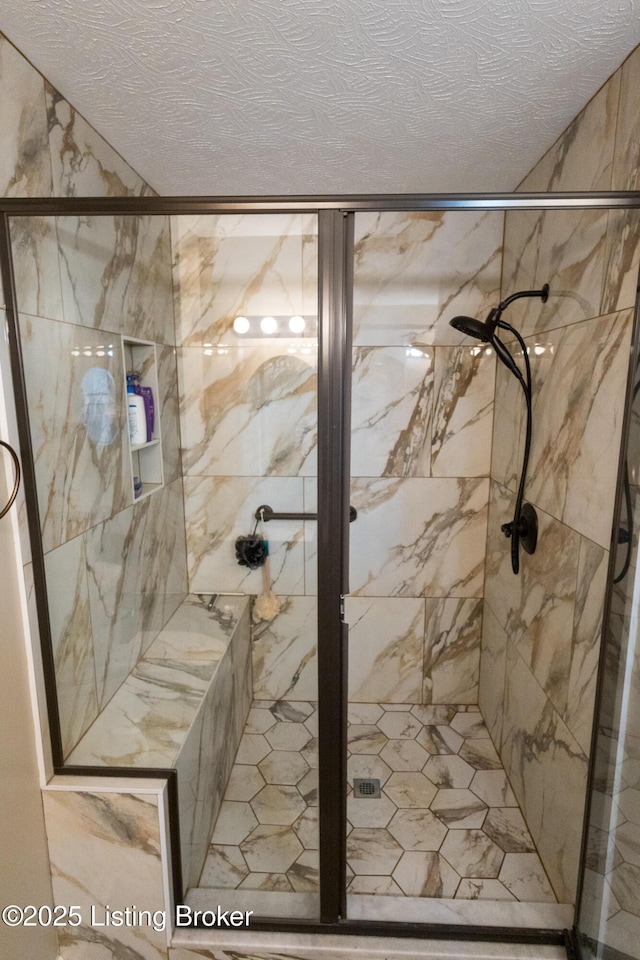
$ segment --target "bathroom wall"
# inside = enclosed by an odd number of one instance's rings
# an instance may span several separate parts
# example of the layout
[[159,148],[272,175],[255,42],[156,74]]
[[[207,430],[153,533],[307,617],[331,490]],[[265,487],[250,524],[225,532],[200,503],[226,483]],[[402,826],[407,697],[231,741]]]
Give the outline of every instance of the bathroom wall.
[[[536,298],[513,303],[506,318],[525,336],[533,372],[533,442],[526,497],[537,508],[540,526],[537,554],[523,557],[520,577],[510,571],[509,545],[499,527],[511,518],[524,441],[524,407],[519,384],[501,367],[497,377],[480,692],[480,704],[559,900],[571,903],[575,896],[604,597],[639,254],[637,214],[602,211],[509,212],[506,218],[502,296],[550,283],[551,293],[546,305]],[[637,189],[639,129],[635,107],[640,85],[640,51],[636,51],[604,86],[520,185],[522,191]]]
[[[64,750],[69,753],[186,595],[186,568],[179,438],[169,223],[165,217],[16,219],[12,225],[22,343],[44,549]],[[15,196],[144,195],[151,189],[5,39],[0,40],[4,119],[4,194]],[[164,455],[165,488],[134,504],[126,424],[122,334],[156,342],[159,365],[159,401]],[[27,581],[31,579],[29,543],[25,534],[22,547]]]
[[[360,513],[352,528],[352,593],[347,612],[351,627],[351,700],[398,702],[476,702],[477,692],[495,359],[462,343],[462,336],[448,326],[448,319],[461,310],[485,312],[498,296],[503,214],[357,214],[353,372],[352,501]],[[192,592],[262,590],[261,572],[236,565],[234,537],[251,532],[255,507],[268,502],[275,510],[316,511],[316,339],[238,337],[232,326],[236,315],[317,315],[316,224],[312,216],[177,217],[173,224],[176,288],[178,292],[180,394],[190,586]],[[257,698],[316,699],[316,523],[269,522],[268,527],[274,590],[282,599],[282,613],[271,623],[257,624],[253,632],[254,694]]]

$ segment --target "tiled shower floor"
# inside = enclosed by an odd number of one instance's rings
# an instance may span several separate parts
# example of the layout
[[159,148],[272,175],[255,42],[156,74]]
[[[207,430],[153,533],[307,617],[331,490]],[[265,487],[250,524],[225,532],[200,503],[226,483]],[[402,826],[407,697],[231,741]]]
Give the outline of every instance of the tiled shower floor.
[[[502,900],[556,903],[554,895],[478,708],[445,705],[353,704],[349,708],[348,809],[348,893],[442,898]],[[318,890],[317,768],[317,718],[314,704],[296,701],[255,701],[250,711],[198,887],[202,888],[311,892]],[[380,799],[354,799],[353,778],[379,778],[383,790]]]

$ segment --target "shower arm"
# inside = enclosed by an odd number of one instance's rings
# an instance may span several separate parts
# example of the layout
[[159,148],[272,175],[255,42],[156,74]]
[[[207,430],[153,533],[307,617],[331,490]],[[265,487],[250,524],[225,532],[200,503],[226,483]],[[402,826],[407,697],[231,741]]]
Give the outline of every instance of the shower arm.
[[[519,573],[519,545],[521,539],[531,533],[528,520],[522,517],[525,484],[530,454],[532,435],[532,382],[530,362],[525,342],[520,333],[509,323],[498,317],[497,326],[506,330],[514,336],[522,350],[524,359],[526,378],[521,373],[507,347],[494,335],[492,341],[497,354],[507,368],[515,374],[524,392],[526,404],[526,426],[525,445],[520,479],[515,504],[513,521],[502,525],[501,529],[511,540],[511,552],[512,568],[515,575]],[[499,310],[518,297],[530,296],[532,292],[522,292],[511,296],[500,305]]]

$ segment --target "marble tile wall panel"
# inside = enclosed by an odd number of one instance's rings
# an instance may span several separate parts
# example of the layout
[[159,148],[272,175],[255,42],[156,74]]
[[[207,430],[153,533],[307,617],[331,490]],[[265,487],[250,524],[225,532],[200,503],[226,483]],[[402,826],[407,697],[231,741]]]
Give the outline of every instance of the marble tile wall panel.
[[354,345],[359,346],[407,346],[425,344],[460,344],[464,337],[448,325],[449,318],[461,313],[484,316],[499,298],[503,215],[494,213],[357,213],[355,223],[354,301]]
[[520,385],[516,379],[502,364],[498,362],[496,373],[496,383],[494,407],[493,440],[491,458],[491,478],[516,494],[522,462],[524,436],[523,421],[526,416],[526,408],[524,394]]
[[351,594],[364,596],[453,596],[466,597],[481,596],[483,587],[488,490],[488,479],[422,479],[405,479],[352,480],[352,503],[358,511],[358,521],[351,526]]
[[79,927],[62,927],[58,929],[61,954],[68,960],[102,960],[107,957],[135,960],[167,960],[167,933],[143,924],[115,927],[90,925],[91,905],[95,905],[97,918],[108,904],[114,909],[135,905],[138,910],[165,910],[161,857],[159,812],[157,798],[151,794],[84,792],[49,790],[43,793],[44,808],[53,878],[54,901],[59,905],[77,904],[84,920]]
[[181,349],[179,353],[181,418],[184,468],[187,475],[250,476],[295,476],[316,473],[317,418],[317,380],[315,352],[308,357],[289,353],[290,340],[270,340],[252,346],[194,347]]
[[97,350],[104,347],[104,337],[100,332],[34,317],[22,317],[21,333],[44,550],[49,551],[124,508],[129,500],[131,486],[130,465],[126,446],[124,392],[122,388],[124,372],[119,340],[114,339],[112,350]]
[[353,352],[351,428],[351,475],[359,477],[401,477],[414,476],[429,477],[431,472],[431,435],[434,379],[434,351],[403,347],[355,347]]
[[447,598],[435,600],[427,598],[425,602],[425,630],[423,703],[446,704],[477,704],[478,692],[482,627],[482,600]]
[[285,698],[299,700],[317,700],[318,690],[316,645],[317,641],[317,601],[315,597],[280,597],[282,605],[280,614],[271,622],[262,621],[252,626],[253,695],[256,700],[279,700]]
[[203,346],[206,342],[239,345],[232,326],[236,316],[317,316],[317,219],[315,215],[294,214],[250,215],[184,216],[173,218],[174,274],[178,304],[179,342],[184,346]]
[[431,475],[435,477],[464,477],[487,476],[490,470],[493,408],[495,385],[495,358],[484,347],[464,346],[456,348],[436,347],[434,415],[432,438],[432,464]]
[[96,717],[98,712],[93,640],[89,602],[84,538],[80,536],[68,542],[45,556],[45,565],[48,601],[54,657],[63,750],[66,757]]
[[587,759],[512,643],[507,643],[502,756],[513,788],[532,836],[559,901],[565,903],[573,903],[577,880],[588,764]]
[[[255,526],[254,512],[261,504],[269,504],[276,511],[303,512],[303,479],[276,477],[188,477],[184,479],[190,593],[243,592],[257,594],[262,591],[262,571],[238,565],[235,556],[235,541],[238,536],[251,534]],[[292,521],[270,521],[268,527],[271,574],[275,592],[280,595],[300,595],[304,593],[304,569],[303,524]]]
[[567,707],[580,538],[576,532],[538,509],[539,536],[536,554],[521,555],[520,575],[514,577],[511,566],[510,543],[501,532],[501,524],[512,520],[514,495],[493,482],[489,518],[489,528],[487,546],[487,573],[485,585],[485,601],[535,677],[562,716]]
[[182,520],[182,481],[178,480],[90,531],[86,537],[87,565],[99,705],[102,709],[187,594],[184,527]]
[[158,344],[156,354],[159,398],[154,398],[159,410],[162,440],[164,479],[165,485],[182,476],[180,424],[177,361],[177,352],[175,347]]
[[485,599],[483,606],[482,639],[479,678],[479,705],[492,739],[499,751],[501,746],[504,714],[504,698],[507,640],[507,635]]
[[527,495],[532,502],[604,547],[609,547],[624,404],[624,387],[628,369],[631,329],[631,311],[624,311],[606,318],[602,317],[547,334],[550,344],[544,353],[531,352],[534,430]]
[[[4,37],[0,37],[0,121],[3,132],[3,148],[0,160],[0,197],[45,197],[52,194],[52,181],[43,78]],[[11,223],[16,286],[21,312],[55,318],[61,318],[61,291],[54,221],[46,218],[14,218]]]
[[590,755],[592,726],[595,701],[604,602],[609,553],[596,544],[581,537],[578,569],[570,668],[566,706],[563,717],[568,728],[586,755]]
[[424,601],[420,599],[376,598],[348,597],[346,603],[346,620],[349,626],[349,702],[422,703],[422,680],[425,625]]
[[[636,210],[623,211],[610,211],[607,235],[607,254],[602,307],[601,312],[605,314],[633,306],[635,302],[640,254],[640,216]],[[640,181],[640,123],[636,107],[638,91],[640,87],[640,51],[636,49],[623,65],[620,72],[620,93],[612,181],[612,190],[636,190]]]

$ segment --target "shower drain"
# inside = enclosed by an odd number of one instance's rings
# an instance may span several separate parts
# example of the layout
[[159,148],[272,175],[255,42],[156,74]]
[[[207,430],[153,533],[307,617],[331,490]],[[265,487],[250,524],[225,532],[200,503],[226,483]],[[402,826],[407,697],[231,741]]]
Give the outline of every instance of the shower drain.
[[381,797],[381,788],[379,779],[371,778],[354,778],[353,785],[354,797],[361,798],[372,799]]

